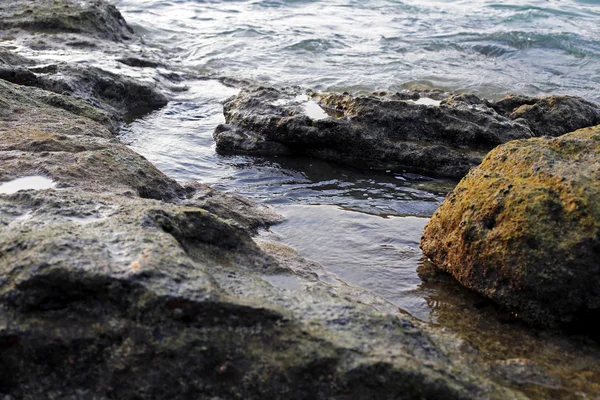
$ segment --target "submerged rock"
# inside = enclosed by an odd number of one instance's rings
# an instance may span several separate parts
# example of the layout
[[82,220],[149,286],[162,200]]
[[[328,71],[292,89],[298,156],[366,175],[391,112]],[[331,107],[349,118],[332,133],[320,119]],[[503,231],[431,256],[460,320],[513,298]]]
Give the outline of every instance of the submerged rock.
[[531,323],[552,326],[564,324],[578,324],[587,329],[595,329],[592,321],[600,315],[600,190],[600,126],[576,131],[557,138],[541,138],[510,142],[492,151],[478,168],[474,169],[464,178],[436,212],[425,229],[421,243],[424,252],[439,268],[450,273],[463,285],[478,292],[513,311],[517,316]]
[[[498,113],[495,108],[507,113],[510,106],[507,101],[492,103],[471,95],[451,95],[441,102],[419,97],[419,93],[376,96],[354,96],[336,93],[301,95],[297,90],[259,87],[252,87],[227,100],[224,105],[226,124],[218,126],[213,135],[219,152],[263,155],[302,154],[349,164],[358,164],[381,169],[404,169],[426,174],[457,178],[464,176],[470,168],[476,166],[487,152],[498,145],[513,140],[537,136],[544,126],[553,125],[552,134],[569,132],[574,124],[587,126],[595,124],[600,113],[599,107],[576,98],[559,97],[532,99],[538,111],[525,112],[522,105],[507,116]],[[563,121],[566,112],[580,113],[576,122]]]

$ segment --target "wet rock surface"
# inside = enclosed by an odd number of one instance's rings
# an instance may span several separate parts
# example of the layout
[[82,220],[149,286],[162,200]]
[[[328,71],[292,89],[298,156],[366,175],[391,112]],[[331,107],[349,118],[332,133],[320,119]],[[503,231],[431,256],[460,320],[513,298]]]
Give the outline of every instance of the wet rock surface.
[[59,94],[81,99],[93,106],[107,112],[111,120],[111,131],[116,134],[123,122],[157,109],[167,104],[171,89],[176,88],[178,82],[173,79],[167,68],[157,69],[166,57],[165,53],[159,49],[144,45],[143,39],[135,36],[115,6],[103,1],[44,0],[40,1],[18,0],[0,4],[0,79],[20,85],[35,87]]
[[[298,89],[288,88],[253,87],[245,89],[224,103],[225,124],[216,128],[214,135],[218,151],[224,153],[266,155],[307,155],[348,164],[357,164],[379,169],[400,169],[437,176],[460,178],[480,162],[486,153],[497,145],[513,140],[539,136],[546,127],[553,126],[549,133],[553,136],[566,133],[577,128],[594,125],[600,122],[600,107],[575,97],[557,96],[545,98],[530,98],[514,97],[493,103],[471,95],[453,95],[434,93],[442,101],[435,101],[418,93],[378,94],[370,96],[355,96],[332,93],[303,95]],[[576,118],[568,118],[568,114],[575,114]]]
[[548,96],[539,98],[524,96],[510,95],[496,102],[491,105],[495,110],[512,120],[524,122],[534,132],[535,136],[548,136],[555,137],[575,130],[600,124],[600,109],[597,104],[572,96]]
[[2,137],[0,144],[0,172],[5,180],[26,176],[44,174],[65,187],[75,185],[99,192],[109,189],[113,191],[118,188],[124,192],[131,192],[143,197],[165,199],[173,198],[183,194],[185,190],[173,180],[166,177],[146,160],[118,141],[110,131],[110,120],[105,112],[77,99],[33,88],[16,85],[0,80],[0,116],[4,122],[0,125]]
[[478,168],[474,169],[460,183],[436,212],[425,229],[421,245],[424,252],[439,268],[452,274],[459,282],[504,306],[528,322],[550,326],[576,324],[594,330],[592,321],[600,315],[600,263],[600,206],[597,200],[600,194],[600,126],[576,131],[557,138],[542,138],[510,142],[492,151]]
[[0,51],[0,79],[20,85],[35,87],[61,95],[66,95],[83,100],[92,106],[103,109],[111,120],[111,131],[116,134],[124,118],[146,113],[166,105],[168,101],[167,96],[158,89],[156,84],[149,82],[142,82],[88,65],[72,65],[65,63],[49,64],[38,67],[33,61],[6,51]]

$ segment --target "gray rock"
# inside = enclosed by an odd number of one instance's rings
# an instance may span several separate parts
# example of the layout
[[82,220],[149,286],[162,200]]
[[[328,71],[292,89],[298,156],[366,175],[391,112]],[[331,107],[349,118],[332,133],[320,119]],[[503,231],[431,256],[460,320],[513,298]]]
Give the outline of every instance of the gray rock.
[[[431,106],[398,99],[394,97],[353,97],[349,95],[328,94],[316,95],[309,99],[297,101],[298,92],[293,90],[257,87],[243,90],[224,104],[226,124],[216,128],[214,135],[218,151],[223,153],[266,154],[302,154],[348,164],[355,164],[380,169],[403,169],[426,174],[458,178],[462,176],[472,167],[477,165],[487,150],[504,141],[532,136],[530,129],[517,122],[513,122],[482,106],[475,110],[465,106]],[[308,107],[323,107],[324,118],[311,118],[306,112]]]
[[[137,81],[133,79],[115,74],[90,65],[71,65],[63,63],[46,65],[41,69],[31,65],[31,61],[19,56],[13,55],[5,51],[0,56],[0,79],[20,85],[36,87],[59,94],[85,100],[90,104],[103,109],[111,115],[111,130],[116,134],[122,118],[143,114],[162,107],[167,104],[168,99],[153,83]],[[3,58],[8,60],[12,63],[3,63]]]
[[[465,175],[471,167],[478,165],[486,153],[497,145],[513,140],[535,137],[545,125],[553,125],[553,134],[565,133],[571,130],[572,125],[593,125],[600,112],[598,106],[577,98],[558,97],[535,99],[537,109],[548,110],[537,112],[511,111],[510,116],[497,113],[496,108],[506,114],[511,105],[506,101],[492,103],[471,95],[448,95],[437,105],[423,104],[423,97],[418,93],[402,93],[391,95],[355,96],[331,93],[302,95],[299,89],[252,87],[244,90],[224,103],[225,124],[216,128],[214,135],[218,151],[224,153],[265,155],[298,154],[312,156],[347,164],[357,164],[379,169],[401,169],[432,175],[459,178]],[[576,115],[574,123],[567,123],[568,112]],[[545,114],[540,121],[538,113]]]
[[0,129],[3,139],[0,145],[0,172],[5,180],[27,175],[47,175],[63,186],[78,186],[101,192],[108,187],[114,189],[118,187],[124,192],[131,191],[143,197],[156,198],[175,198],[186,191],[173,180],[167,178],[143,158],[118,141],[110,131],[110,119],[108,114],[79,100],[34,88],[16,85],[0,80],[0,116],[3,120]]
[[[259,228],[278,222],[282,217],[239,196],[221,193],[203,184],[174,182],[115,138],[120,117],[142,106],[160,107],[164,85],[157,88],[89,66],[58,63],[39,64],[9,52],[0,52],[0,74],[10,82],[0,79],[0,185],[17,178],[40,174],[58,187],[0,194],[0,399],[154,398],[271,399],[433,398],[486,399],[521,399],[524,394],[506,387],[503,379],[476,350],[453,334],[419,322],[377,296],[361,289],[342,285],[334,287],[319,280],[324,268],[299,257],[292,249],[273,243],[254,241],[251,235]],[[0,5],[0,25],[19,47],[28,51],[82,49],[121,63],[121,67],[152,69],[157,58],[131,51],[128,43],[136,40],[116,10],[103,1],[41,1],[17,0]],[[183,74],[161,70],[160,74],[177,83]],[[294,281],[292,288],[278,283]]]
[[[8,50],[0,50],[0,78],[16,84],[36,87],[59,94],[86,100],[90,104],[103,109],[108,112],[113,120],[111,130],[116,133],[123,119],[130,120],[166,105],[168,89],[172,84],[165,74],[146,73],[143,80],[129,78],[126,73],[115,73],[120,61],[139,60],[136,65],[155,68],[164,65],[159,59],[164,60],[164,51],[148,48],[139,51],[142,40],[136,37],[119,12],[113,5],[101,0],[84,1],[68,0],[46,0],[40,1],[16,0],[0,4],[0,27],[3,31],[3,41],[23,54],[17,54]],[[75,48],[89,50],[89,60],[73,62],[48,62],[48,56],[55,52],[67,54]],[[46,54],[42,57],[36,57],[38,50],[44,50]],[[38,61],[29,60],[30,55]]]
[[510,95],[490,105],[503,115],[513,120],[520,120],[527,124],[536,136],[549,136],[556,137],[575,130],[600,124],[600,109],[598,105],[580,98],[572,96],[547,96],[538,98],[525,96]]

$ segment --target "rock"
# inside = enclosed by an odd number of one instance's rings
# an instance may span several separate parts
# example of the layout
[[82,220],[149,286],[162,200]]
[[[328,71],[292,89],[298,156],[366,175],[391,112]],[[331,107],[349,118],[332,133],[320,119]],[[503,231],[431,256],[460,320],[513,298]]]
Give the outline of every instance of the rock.
[[507,381],[512,381],[521,384],[531,384],[556,389],[561,388],[561,382],[559,377],[548,372],[546,370],[530,360],[526,359],[509,359],[493,362],[492,367],[495,374]]
[[0,144],[0,174],[6,180],[21,176],[45,174],[64,186],[76,186],[102,192],[109,186],[114,191],[117,187],[124,192],[131,191],[143,197],[164,199],[177,197],[186,192],[181,186],[161,173],[146,160],[115,139],[110,130],[112,125],[108,114],[79,100],[34,88],[19,86],[0,80],[0,116],[3,122],[0,126],[0,132],[3,138]]
[[117,59],[117,61],[122,63],[133,67],[148,68],[158,68],[164,65],[155,61],[137,57],[133,56],[128,56]]
[[425,254],[438,267],[450,273],[462,284],[506,307],[527,322],[550,326],[578,324],[587,329],[595,329],[591,323],[600,313],[600,204],[598,200],[600,196],[600,126],[584,129],[555,138],[541,138],[510,142],[492,151],[481,164],[464,178],[436,212],[424,231],[421,246]]
[[[112,133],[117,133],[123,119],[129,120],[162,107],[168,103],[167,95],[173,85],[165,73],[161,74],[150,71],[142,73],[129,70],[122,64],[133,64],[156,67],[164,65],[165,51],[146,47],[140,51],[141,39],[136,37],[117,9],[106,1],[98,0],[83,1],[71,0],[14,0],[0,5],[0,29],[4,30],[3,42],[13,50],[0,50],[0,79],[21,85],[32,86],[59,94],[86,100],[89,104],[104,109],[112,116]],[[73,48],[84,48],[89,55],[85,58],[83,50],[78,52],[76,62],[52,61],[53,54],[59,54],[65,59],[64,55],[73,52]]]
[[[426,174],[453,177],[460,177],[479,162],[485,152],[486,144],[492,147],[500,141],[476,124],[468,122],[465,118],[475,119],[476,115],[469,111],[416,104],[406,101],[376,96],[355,98],[348,95],[326,94],[310,99],[293,90],[257,87],[243,90],[224,104],[224,111],[227,124],[216,128],[214,135],[218,152],[264,155],[283,154],[295,154],[306,155],[347,164],[355,164],[380,169],[404,169]],[[529,129],[519,124],[505,120],[495,125],[496,129],[503,130],[506,135],[514,138],[531,136]],[[307,106],[318,111],[320,106],[324,107],[316,117],[311,117],[307,111]],[[494,125],[492,115],[487,123]],[[476,144],[471,150],[466,146]]]
[[[356,164],[378,169],[399,169],[437,176],[460,178],[480,162],[486,153],[497,145],[513,140],[539,136],[550,125],[552,135],[567,133],[574,127],[589,126],[597,123],[600,110],[598,106],[575,97],[559,96],[544,98],[531,98],[534,104],[528,112],[521,103],[506,99],[495,103],[480,99],[476,96],[463,94],[443,96],[436,92],[436,98],[444,98],[438,103],[417,93],[397,93],[390,96],[382,92],[372,96],[355,96],[332,93],[303,95],[298,89],[255,87],[245,89],[225,102],[224,109],[226,123],[217,127],[214,134],[218,152],[223,153],[265,155],[306,155],[347,164]],[[565,118],[569,113],[576,114],[572,119]],[[511,106],[517,107],[508,113]]]
[[116,132],[123,117],[129,117],[139,114],[143,114],[162,107],[168,103],[167,97],[152,83],[139,81],[112,73],[90,65],[71,65],[63,63],[47,65],[42,69],[31,66],[24,67],[23,64],[30,65],[32,61],[19,57],[11,59],[14,64],[3,63],[0,57],[0,79],[21,85],[36,87],[62,95],[67,94],[79,99],[83,99],[91,104],[108,111],[111,116],[112,131]]
[[[150,398],[277,399],[326,399],[377,398],[521,399],[526,397],[495,374],[486,358],[454,334],[416,320],[373,293],[345,285],[331,286],[318,278],[326,273],[317,263],[304,260],[287,247],[253,240],[253,233],[282,219],[275,212],[236,195],[221,193],[197,182],[177,183],[116,139],[121,118],[141,108],[159,107],[170,89],[167,80],[178,83],[190,75],[170,70],[160,50],[153,54],[127,27],[115,8],[102,1],[45,1],[16,0],[0,6],[3,43],[21,52],[0,51],[0,361],[0,399]],[[14,179],[34,176],[46,186],[10,193],[5,189]],[[76,63],[50,61],[43,55],[74,51],[89,57]],[[223,82],[239,85],[243,82],[223,77]]]
[[[147,398],[302,399],[309,395],[317,399],[379,398],[522,399],[524,395],[494,383],[491,374],[482,374],[484,361],[452,334],[423,324],[363,290],[344,286],[334,287],[316,279],[315,264],[273,246],[257,246],[251,236],[252,231],[280,219],[272,212],[238,196],[222,194],[197,183],[182,185],[166,177],[148,162],[115,139],[103,121],[106,112],[71,97],[0,81],[0,183],[26,176],[42,174],[59,184],[56,189],[26,190],[0,196],[0,398]],[[291,290],[268,283],[273,276],[299,280],[299,288]]]
[[501,114],[515,121],[520,120],[527,124],[536,136],[549,136],[556,137],[575,130],[600,124],[600,107],[596,104],[574,96],[547,96],[538,98],[525,96],[510,95],[490,105]]
[[79,33],[108,40],[117,41],[130,39],[133,31],[127,24],[116,7],[102,0],[79,1],[69,0],[14,0],[0,3],[0,30],[20,29],[33,32],[44,32],[48,33],[65,32]]
[[283,217],[275,212],[270,208],[259,205],[241,196],[228,193],[224,193],[214,189],[207,185],[196,182],[190,182],[185,185],[185,189],[189,192],[194,194],[188,199],[184,200],[182,204],[190,204],[207,210],[223,219],[234,221],[245,229],[256,234],[258,229],[267,227],[283,221]]

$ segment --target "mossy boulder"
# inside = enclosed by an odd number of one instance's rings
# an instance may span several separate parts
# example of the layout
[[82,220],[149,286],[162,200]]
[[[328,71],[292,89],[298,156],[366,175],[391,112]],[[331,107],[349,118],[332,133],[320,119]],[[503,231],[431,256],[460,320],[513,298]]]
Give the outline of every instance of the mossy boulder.
[[552,326],[567,324],[589,324],[592,316],[600,316],[600,126],[580,130],[555,138],[540,138],[510,142],[493,150],[482,163],[464,178],[436,212],[425,229],[421,243],[424,252],[439,268],[450,273],[462,284],[505,306],[530,323]]

